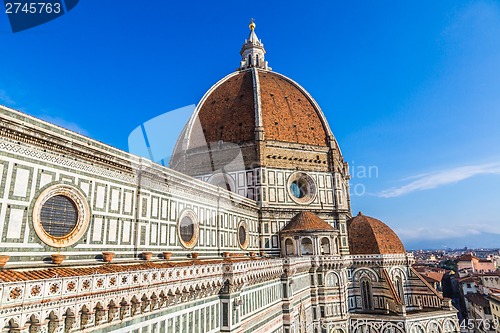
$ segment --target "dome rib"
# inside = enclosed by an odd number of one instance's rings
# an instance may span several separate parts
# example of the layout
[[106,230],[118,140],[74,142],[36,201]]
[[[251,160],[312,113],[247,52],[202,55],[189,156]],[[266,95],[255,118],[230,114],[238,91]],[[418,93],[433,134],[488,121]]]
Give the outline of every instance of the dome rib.
[[298,83],[292,79],[282,74],[275,72],[271,72],[261,71],[264,73],[270,73],[276,76],[281,78],[286,81],[293,86],[298,90],[306,97],[306,101],[312,105],[318,116],[321,122],[322,128],[326,134],[330,137],[332,141],[336,142],[335,138],[328,122],[322,110],[314,98],[310,94],[307,90]]
[[[263,116],[263,123],[266,139],[270,140],[320,146],[327,146],[330,134],[328,129],[322,121],[319,108],[311,101],[302,88],[292,83],[290,79],[273,72],[259,72],[259,78],[260,82]],[[318,135],[312,133],[317,131]]]
[[204,133],[206,142],[217,142],[221,140],[225,142],[232,142],[236,143],[249,141],[253,141],[255,137],[255,104],[253,90],[254,83],[252,71],[243,71],[227,79],[208,95],[201,106],[200,111],[197,115]]
[[401,241],[394,231],[388,226],[379,220],[362,214],[361,213],[347,221],[349,245],[351,255],[389,254],[406,254],[406,251]]

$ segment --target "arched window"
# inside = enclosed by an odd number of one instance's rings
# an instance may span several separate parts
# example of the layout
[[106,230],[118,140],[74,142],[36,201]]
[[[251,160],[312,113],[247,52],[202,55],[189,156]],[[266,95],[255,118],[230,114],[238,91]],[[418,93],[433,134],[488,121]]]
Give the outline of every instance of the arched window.
[[303,238],[301,242],[301,254],[304,255],[313,255],[313,245],[311,239],[307,238]]
[[252,58],[250,54],[248,56],[248,66],[251,66],[252,64]]
[[292,255],[294,254],[294,250],[293,241],[291,239],[287,239],[285,242],[285,251],[286,255]]
[[361,279],[361,290],[362,306],[363,310],[373,310],[373,299],[371,282],[367,279],[363,279],[362,281]]
[[260,60],[259,55],[256,55],[256,65],[258,68],[260,64]]
[[395,281],[396,292],[397,292],[399,298],[404,305],[405,302],[404,295],[404,291],[403,282],[401,278],[399,277],[397,277]]
[[330,242],[328,238],[326,237],[325,237],[321,239],[321,254],[326,255],[327,255],[331,254],[330,247]]
[[326,278],[326,286],[331,287],[340,285],[338,280],[337,275],[336,275],[332,272],[333,273],[329,273]]

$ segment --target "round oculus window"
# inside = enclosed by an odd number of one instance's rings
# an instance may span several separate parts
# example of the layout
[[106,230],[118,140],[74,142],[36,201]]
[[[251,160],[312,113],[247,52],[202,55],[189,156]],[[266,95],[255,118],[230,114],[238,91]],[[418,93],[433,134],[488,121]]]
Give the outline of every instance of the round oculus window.
[[197,217],[193,210],[187,209],[182,211],[179,217],[178,228],[178,233],[179,239],[182,245],[186,248],[193,248],[196,244],[198,240],[199,229]]
[[194,223],[192,219],[188,216],[184,216],[180,222],[179,226],[181,239],[185,242],[189,242],[193,239],[194,233]]
[[68,197],[64,195],[56,195],[50,198],[41,206],[40,221],[45,232],[54,237],[66,237],[75,229],[78,219],[78,211],[75,203]]
[[90,208],[84,194],[78,189],[66,184],[57,184],[47,188],[40,193],[33,206],[33,223],[34,229],[41,240],[49,246],[58,247],[67,247],[77,242],[87,230],[90,219]]
[[248,246],[249,242],[248,227],[246,223],[242,221],[239,225],[238,228],[238,242],[240,246],[242,249],[246,249]]
[[289,177],[288,182],[288,189],[290,197],[296,202],[300,204],[308,204],[315,200],[316,194],[316,185],[312,177],[307,174],[303,172],[295,172]]

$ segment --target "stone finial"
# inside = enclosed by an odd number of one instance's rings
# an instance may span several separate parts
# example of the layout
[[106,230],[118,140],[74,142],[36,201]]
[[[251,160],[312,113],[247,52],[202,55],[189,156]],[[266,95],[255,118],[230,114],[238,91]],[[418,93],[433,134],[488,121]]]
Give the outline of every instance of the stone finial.
[[249,29],[252,31],[255,29],[256,25],[253,18],[251,18],[249,26]]

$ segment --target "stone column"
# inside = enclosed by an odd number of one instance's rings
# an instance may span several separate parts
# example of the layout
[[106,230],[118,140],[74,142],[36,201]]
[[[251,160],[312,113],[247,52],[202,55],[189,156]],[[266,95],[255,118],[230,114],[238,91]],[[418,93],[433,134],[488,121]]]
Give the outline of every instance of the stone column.
[[321,253],[319,241],[319,237],[316,235],[314,235],[312,239],[313,245],[313,255],[316,256],[321,255]]

